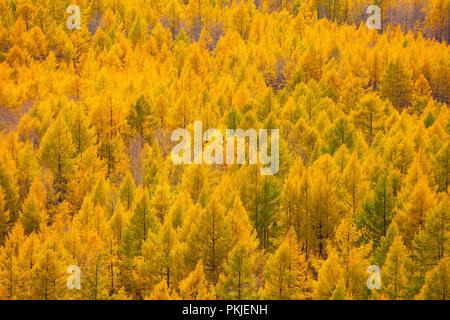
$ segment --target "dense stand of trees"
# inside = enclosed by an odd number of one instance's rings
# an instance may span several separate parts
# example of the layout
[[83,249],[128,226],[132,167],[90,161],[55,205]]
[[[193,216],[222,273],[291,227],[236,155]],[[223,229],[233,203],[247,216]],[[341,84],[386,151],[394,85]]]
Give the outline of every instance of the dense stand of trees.
[[[450,130],[449,95],[450,71],[449,28],[450,0],[375,1],[382,9],[382,30],[369,30],[364,24],[368,0],[259,0],[255,1],[193,0],[79,0],[72,3],[60,0],[0,0],[0,299],[448,299],[450,284],[450,197]],[[259,165],[173,165],[170,156],[172,131],[178,128],[193,129],[193,121],[203,121],[203,128],[280,128],[280,170],[276,176],[261,176]],[[69,30],[66,26],[68,4],[79,4],[82,13],[81,30]],[[367,290],[367,269],[371,264],[381,267],[382,290]],[[81,290],[68,290],[66,283],[70,264],[81,268]]]

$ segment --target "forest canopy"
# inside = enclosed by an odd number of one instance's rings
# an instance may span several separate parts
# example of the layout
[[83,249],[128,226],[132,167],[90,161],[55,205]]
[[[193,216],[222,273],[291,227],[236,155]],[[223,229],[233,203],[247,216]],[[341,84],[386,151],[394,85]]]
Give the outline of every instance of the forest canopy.
[[[448,106],[450,91],[450,0],[76,0],[0,0],[0,299],[430,299],[442,300],[450,297],[450,115]],[[202,121],[203,129],[279,129],[279,171],[273,176],[260,175],[261,164],[176,164],[171,161],[171,132],[180,128],[193,131],[195,121]],[[367,6],[375,4],[381,8],[381,29],[367,28]],[[78,266],[81,271],[81,290],[67,288],[68,266]],[[380,267],[381,289],[367,289],[368,266]],[[67,28],[68,6],[80,6],[81,28]]]

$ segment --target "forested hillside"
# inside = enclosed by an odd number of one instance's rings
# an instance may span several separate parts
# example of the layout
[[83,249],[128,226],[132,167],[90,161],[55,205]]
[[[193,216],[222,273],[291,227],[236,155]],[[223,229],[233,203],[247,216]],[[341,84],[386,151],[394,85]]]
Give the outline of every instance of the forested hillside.
[[[450,92],[450,0],[157,0],[0,0],[0,299],[448,299],[450,295],[450,112],[448,107]],[[260,164],[224,165],[173,164],[171,132],[182,127],[192,132],[194,121],[201,121],[205,129],[280,129],[279,170],[275,176],[260,175]],[[366,27],[367,7],[374,4],[381,8],[381,30]],[[367,268],[373,264],[381,268],[381,289],[367,289]],[[81,8],[81,28],[71,30],[66,23],[71,14],[65,11],[72,4]],[[81,289],[69,289],[67,267],[78,266],[81,271]]]

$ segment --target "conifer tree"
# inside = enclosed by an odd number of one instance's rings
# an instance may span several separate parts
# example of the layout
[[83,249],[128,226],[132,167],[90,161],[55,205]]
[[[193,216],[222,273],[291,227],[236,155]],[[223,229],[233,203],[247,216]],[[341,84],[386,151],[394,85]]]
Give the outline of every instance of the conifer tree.
[[240,300],[252,299],[256,297],[256,290],[253,271],[255,262],[255,254],[249,245],[244,242],[238,242],[230,253],[224,265],[224,272],[220,275],[216,290],[218,297],[223,299]]
[[436,182],[438,186],[438,191],[443,191],[447,193],[449,188],[450,182],[450,143],[447,143],[442,146],[441,150],[437,154],[432,165],[434,177]]
[[0,249],[0,296],[3,299],[17,299],[20,297],[22,289],[21,284],[21,280],[22,274],[19,268],[18,253],[21,244],[24,240],[24,235],[22,226],[20,224],[16,224],[6,239],[4,245]]
[[370,238],[377,241],[383,236],[385,236],[394,215],[395,204],[394,189],[393,191],[392,181],[389,176],[384,175],[379,178],[377,183],[375,186],[373,191],[368,194],[362,204],[362,209],[358,220],[360,225],[364,227]]
[[308,297],[308,284],[305,258],[300,252],[298,245],[295,239],[294,233],[291,229],[287,234],[275,253],[271,254],[266,263],[264,274],[266,281],[266,286],[264,292],[265,299],[304,299]]
[[404,209],[395,217],[399,222],[398,224],[404,238],[404,243],[408,246],[410,246],[416,232],[424,228],[426,219],[432,210],[435,204],[435,198],[424,177],[422,177],[417,183],[414,189],[409,196],[408,200],[404,205]]
[[0,161],[0,186],[2,187],[4,195],[5,206],[3,210],[8,210],[10,214],[10,218],[14,221],[17,219],[18,199],[19,195],[18,193],[18,189],[15,183],[13,173],[13,168],[9,165]]
[[172,300],[172,295],[171,297],[170,291],[165,280],[162,280],[160,283],[155,286],[149,297],[149,300]]
[[156,232],[159,228],[159,226],[155,216],[151,209],[150,201],[147,192],[144,190],[139,190],[140,193],[137,197],[137,201],[135,209],[125,230],[122,246],[122,251],[129,257],[134,257],[140,254],[142,243],[149,237],[149,231]]
[[36,263],[33,267],[31,272],[32,274],[32,293],[35,298],[43,300],[53,300],[61,296],[64,289],[67,289],[66,282],[65,263],[62,261],[66,258],[61,255],[62,248],[58,245],[54,243],[55,239],[55,234],[49,235],[49,239],[42,243],[36,258]]
[[406,68],[398,57],[390,61],[389,61],[385,68],[381,81],[381,93],[383,97],[388,98],[395,107],[400,110],[410,105],[412,88],[411,77],[408,73]]
[[147,139],[150,132],[147,130],[151,129],[151,123],[150,118],[151,112],[150,105],[148,101],[145,96],[142,95],[137,99],[136,103],[131,106],[129,113],[127,117],[127,121],[130,128],[135,131],[135,134],[138,134],[143,144],[146,138]]
[[186,300],[210,300],[215,299],[216,295],[213,287],[206,279],[203,267],[202,260],[199,260],[194,270],[184,279],[180,282],[179,287],[179,294],[181,299]]
[[330,300],[341,288],[345,286],[344,281],[342,278],[343,271],[338,259],[338,255],[335,250],[331,250],[328,255],[327,259],[323,263],[319,270],[317,282],[314,283],[313,288],[313,299],[326,300]]
[[133,178],[129,172],[125,177],[120,187],[120,193],[121,199],[126,209],[129,210],[133,204],[136,186]]
[[449,261],[449,257],[444,257],[437,266],[427,273],[425,283],[420,294],[419,298],[427,300],[448,300],[449,290],[450,275],[449,268],[450,268]]
[[409,256],[408,251],[403,242],[401,236],[396,236],[393,241],[391,246],[387,254],[385,263],[381,271],[381,285],[383,288],[383,292],[389,296],[393,300],[408,298],[407,294],[408,280],[407,266],[409,263]]
[[227,257],[230,248],[231,233],[229,228],[225,225],[224,212],[224,208],[218,201],[214,195],[203,212],[201,212],[199,217],[191,231],[188,242],[190,246],[190,251],[196,251],[198,256],[205,263],[203,263],[208,280],[216,284],[220,273],[222,269],[223,260]]
[[27,235],[34,231],[38,231],[41,223],[47,223],[47,218],[48,220],[47,214],[45,211],[44,203],[43,203],[38,199],[36,197],[33,193],[30,193],[24,203],[21,211],[20,220],[24,228],[24,231]]
[[3,244],[3,242],[9,230],[9,213],[6,209],[5,196],[2,188],[0,186],[0,244]]
[[432,210],[434,211],[428,215],[423,229],[416,233],[413,242],[413,256],[416,262],[418,268],[423,274],[428,271],[442,259],[447,256],[450,249],[450,213],[448,209],[448,201],[444,200]]
[[62,114],[59,114],[50,127],[43,138],[40,148],[40,158],[42,163],[51,171],[55,178],[55,184],[59,202],[64,199],[67,187],[66,187],[72,170],[74,150],[72,142],[72,138]]
[[367,245],[362,245],[358,246],[358,242],[361,236],[361,232],[357,229],[352,220],[348,217],[344,217],[336,232],[337,250],[341,260],[342,260],[341,265],[343,269],[343,275],[345,282],[345,287],[354,299],[362,299],[367,298],[367,292],[365,282],[367,276],[365,270],[369,264],[368,259],[370,247]]
[[346,191],[345,198],[345,203],[352,215],[355,217],[361,206],[362,201],[367,189],[366,183],[363,179],[362,167],[357,156],[357,152],[353,152],[353,153],[348,162],[343,173],[343,185]]

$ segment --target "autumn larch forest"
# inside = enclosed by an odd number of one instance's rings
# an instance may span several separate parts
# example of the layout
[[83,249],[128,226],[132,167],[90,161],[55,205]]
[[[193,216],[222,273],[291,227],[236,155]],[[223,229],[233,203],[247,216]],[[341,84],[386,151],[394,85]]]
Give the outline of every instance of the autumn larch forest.
[[[450,0],[23,0],[0,0],[0,299],[150,299],[154,300],[181,299],[357,299],[448,299],[450,295],[450,115],[449,111],[450,49]],[[180,127],[192,132],[194,121],[202,121],[203,129],[279,129],[279,171],[273,175],[261,175],[261,164],[173,164],[171,133]],[[367,27],[369,5],[381,8],[381,29]],[[379,266],[382,288],[368,289],[368,266]],[[80,7],[81,27],[70,30],[67,25],[70,4]],[[68,289],[68,266],[77,266],[81,272],[80,289]]]

